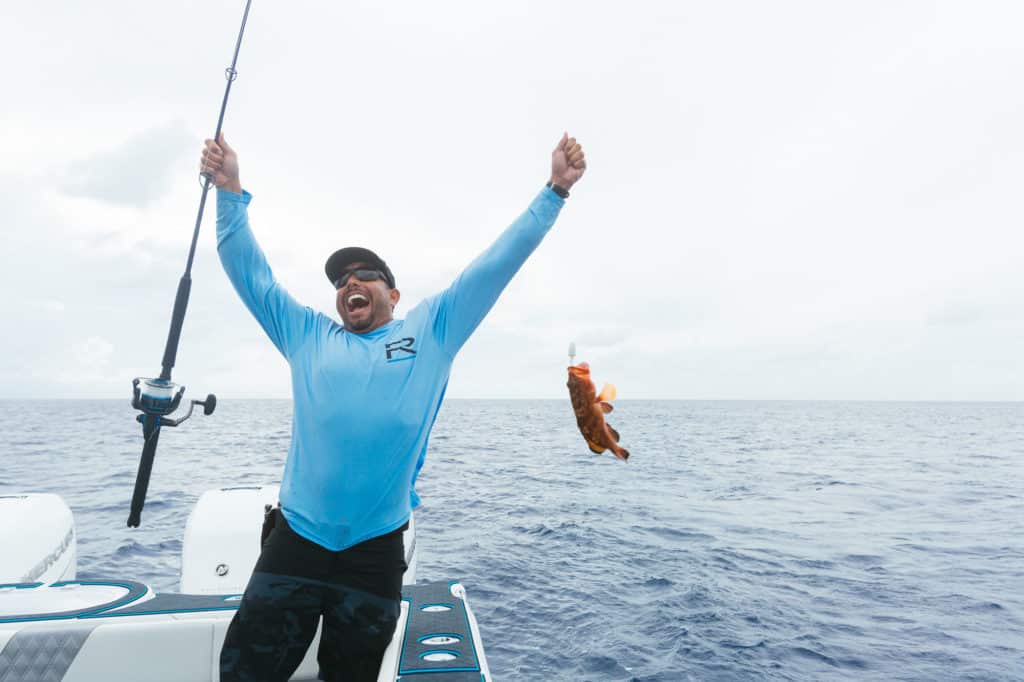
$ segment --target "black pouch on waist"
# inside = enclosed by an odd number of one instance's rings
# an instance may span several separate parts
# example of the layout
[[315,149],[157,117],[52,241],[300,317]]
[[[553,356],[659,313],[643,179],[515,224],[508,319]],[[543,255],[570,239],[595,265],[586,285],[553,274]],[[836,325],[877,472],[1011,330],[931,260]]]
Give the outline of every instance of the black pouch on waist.
[[280,507],[280,502],[276,507],[269,504],[265,504],[264,517],[262,525],[260,545],[261,549],[265,545],[268,538],[276,525],[278,511]]

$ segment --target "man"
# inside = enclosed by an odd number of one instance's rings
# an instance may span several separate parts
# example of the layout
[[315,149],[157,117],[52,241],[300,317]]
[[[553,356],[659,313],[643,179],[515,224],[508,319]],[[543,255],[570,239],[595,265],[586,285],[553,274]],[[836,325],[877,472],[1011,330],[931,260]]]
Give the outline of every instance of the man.
[[343,324],[297,303],[276,281],[248,225],[247,208],[252,196],[241,189],[237,155],[221,138],[207,141],[200,165],[217,187],[217,243],[222,265],[241,298],[290,365],[294,408],[292,438],[280,488],[281,507],[228,631],[221,654],[221,680],[286,680],[300,663],[323,615],[323,629],[317,657],[324,680],[375,680],[398,617],[405,564],[402,532],[419,500],[413,486],[425,456],[429,434],[443,398],[453,358],[496,301],[498,296],[554,223],[568,193],[587,168],[583,152],[576,140],[565,133],[553,152],[551,179],[522,215],[444,291],[417,304],[404,319],[394,319],[393,311],[400,298],[393,273],[383,259],[368,249],[348,246],[332,254],[324,266],[328,279],[337,290],[336,306]]

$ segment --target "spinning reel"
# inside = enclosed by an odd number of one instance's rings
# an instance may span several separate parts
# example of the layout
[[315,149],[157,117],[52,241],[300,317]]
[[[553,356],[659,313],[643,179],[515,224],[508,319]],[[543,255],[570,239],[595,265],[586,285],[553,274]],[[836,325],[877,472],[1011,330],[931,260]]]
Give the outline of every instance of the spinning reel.
[[164,426],[175,427],[187,420],[192,414],[195,405],[203,406],[203,414],[209,416],[214,412],[217,402],[215,394],[208,394],[205,400],[190,400],[188,406],[188,411],[181,417],[174,419],[168,417],[178,409],[185,391],[185,387],[167,380],[141,377],[133,379],[133,391],[132,406],[143,413],[136,417],[138,422],[144,424],[147,416],[154,417],[156,421],[155,428]]

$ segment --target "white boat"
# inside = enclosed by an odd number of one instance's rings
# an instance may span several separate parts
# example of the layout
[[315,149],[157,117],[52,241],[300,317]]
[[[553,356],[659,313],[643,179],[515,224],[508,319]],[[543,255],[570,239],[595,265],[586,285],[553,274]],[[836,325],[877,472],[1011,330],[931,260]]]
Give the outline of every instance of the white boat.
[[[265,505],[277,502],[277,486],[229,488],[205,492],[193,509],[186,524],[179,593],[155,593],[149,586],[120,575],[101,580],[76,581],[76,537],[72,512],[58,495],[32,494],[0,497],[0,548],[0,681],[83,682],[129,680],[136,682],[214,682],[219,680],[219,655],[224,636],[259,553],[259,533]],[[403,580],[403,598],[396,632],[382,662],[377,682],[489,682],[491,678],[477,624],[460,582],[416,583],[415,523],[411,521],[404,535],[408,568]],[[316,680],[319,631],[292,680]]]

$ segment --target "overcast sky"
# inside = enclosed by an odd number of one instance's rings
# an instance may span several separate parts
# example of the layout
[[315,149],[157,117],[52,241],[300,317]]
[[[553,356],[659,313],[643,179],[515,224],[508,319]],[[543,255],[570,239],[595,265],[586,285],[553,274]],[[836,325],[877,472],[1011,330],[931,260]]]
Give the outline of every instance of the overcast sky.
[[[579,137],[590,163],[555,226],[456,361],[448,394],[455,397],[564,397],[567,343],[625,398],[1023,400],[1024,90],[1023,4],[1015,2],[539,2],[328,2],[254,0],[225,124],[228,139],[239,152],[243,185],[254,194],[249,217],[279,281],[301,302],[336,316],[322,261],[337,247],[356,244],[375,249],[392,265],[403,297],[397,315],[444,286],[526,207],[548,176],[551,150],[563,131]],[[0,112],[0,207],[4,260],[0,278],[0,397],[128,397],[132,377],[158,375],[178,277],[183,271],[200,192],[195,170],[202,140],[212,134],[244,2],[240,0],[49,2],[0,1],[0,60],[4,65]],[[192,295],[174,375],[194,395],[289,397],[288,367],[231,290],[216,256],[212,202],[199,238]]]

